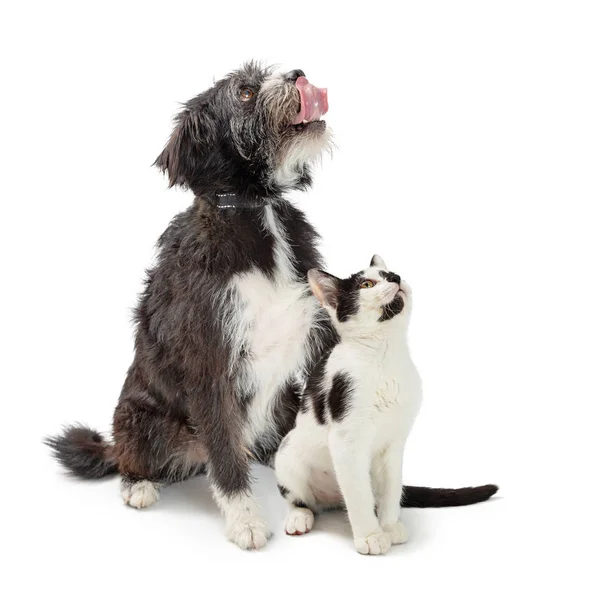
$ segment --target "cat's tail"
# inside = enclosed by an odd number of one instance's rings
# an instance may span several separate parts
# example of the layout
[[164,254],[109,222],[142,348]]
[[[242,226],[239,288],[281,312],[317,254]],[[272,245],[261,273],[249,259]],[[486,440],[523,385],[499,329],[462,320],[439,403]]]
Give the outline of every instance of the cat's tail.
[[454,489],[450,488],[435,488],[408,486],[403,486],[402,506],[407,507],[425,508],[434,507],[447,507],[468,505],[486,501],[498,491],[498,485],[488,484],[482,486],[458,488]]
[[73,474],[84,479],[98,479],[118,472],[117,463],[113,451],[113,446],[106,441],[101,434],[80,424],[65,426],[61,435],[46,437],[43,442],[52,449],[54,457],[58,460],[60,464]]

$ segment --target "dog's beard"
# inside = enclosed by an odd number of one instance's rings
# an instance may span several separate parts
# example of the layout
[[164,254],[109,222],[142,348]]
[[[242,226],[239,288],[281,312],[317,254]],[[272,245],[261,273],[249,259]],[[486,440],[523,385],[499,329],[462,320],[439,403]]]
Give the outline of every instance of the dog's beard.
[[324,153],[331,153],[333,146],[332,136],[330,131],[322,121],[310,124],[301,131],[292,133],[284,139],[279,149],[273,176],[274,182],[283,187],[291,187],[303,177],[310,166],[319,163]]

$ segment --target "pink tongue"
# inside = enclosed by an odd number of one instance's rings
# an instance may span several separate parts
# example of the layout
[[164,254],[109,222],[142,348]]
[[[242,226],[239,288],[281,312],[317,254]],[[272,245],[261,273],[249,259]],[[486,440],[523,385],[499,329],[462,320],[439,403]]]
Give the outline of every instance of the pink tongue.
[[327,88],[319,88],[309,83],[305,76],[300,76],[296,82],[296,86],[299,92],[300,96],[301,109],[292,124],[299,124],[306,120],[309,122],[318,120],[328,111]]

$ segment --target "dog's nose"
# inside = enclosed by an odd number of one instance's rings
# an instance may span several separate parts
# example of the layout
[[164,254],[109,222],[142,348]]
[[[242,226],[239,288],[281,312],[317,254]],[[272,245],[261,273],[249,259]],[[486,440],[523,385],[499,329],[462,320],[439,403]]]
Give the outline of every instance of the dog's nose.
[[285,79],[289,81],[295,82],[298,78],[304,76],[305,78],[305,74],[302,70],[298,69],[296,69],[289,72],[285,75]]

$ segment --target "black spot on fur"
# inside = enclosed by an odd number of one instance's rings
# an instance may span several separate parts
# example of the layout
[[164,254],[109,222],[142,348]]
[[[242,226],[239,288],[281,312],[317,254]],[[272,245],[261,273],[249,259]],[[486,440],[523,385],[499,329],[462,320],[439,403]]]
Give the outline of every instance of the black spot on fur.
[[380,323],[391,319],[401,313],[404,307],[404,301],[402,297],[396,296],[391,302],[386,305],[382,306],[382,314],[379,319]]
[[380,276],[384,279],[391,282],[399,284],[401,283],[401,279],[400,276],[394,273],[390,272],[383,271],[379,271]]
[[290,492],[290,490],[284,486],[278,484],[278,489],[282,497],[286,498],[287,496]]
[[[307,363],[305,371],[307,379],[307,384],[301,399],[300,408],[300,412],[306,413],[311,405],[313,405],[313,399],[315,395],[320,397],[320,383],[322,379],[326,362],[334,347],[340,342],[340,338],[329,317],[325,310],[321,309],[320,313],[317,316],[315,324],[306,342],[305,347],[307,354]],[[319,414],[324,414],[324,401],[322,405],[323,412],[321,413],[321,403],[319,400]]]
[[323,355],[320,360],[314,368],[308,379],[304,393],[307,402],[311,402],[316,419],[319,424],[323,425],[327,422],[325,418],[326,410],[327,392],[324,388],[324,379],[326,366],[331,350]]
[[333,378],[332,385],[329,395],[329,406],[333,421],[341,421],[347,413],[350,407],[350,402],[353,385],[351,378],[347,373],[336,373]]
[[360,274],[355,274],[346,279],[340,280],[338,287],[338,296],[337,317],[340,322],[346,321],[352,316],[358,313],[359,309],[358,301],[360,290],[360,283],[362,278]]
[[294,500],[293,503],[294,506],[298,508],[310,509],[310,508],[307,504],[300,500]]

